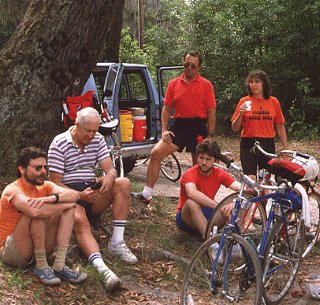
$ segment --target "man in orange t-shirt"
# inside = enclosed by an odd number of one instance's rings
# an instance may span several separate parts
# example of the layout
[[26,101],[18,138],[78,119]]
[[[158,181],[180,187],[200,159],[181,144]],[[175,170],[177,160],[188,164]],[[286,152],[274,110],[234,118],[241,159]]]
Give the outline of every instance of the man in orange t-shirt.
[[[21,151],[17,161],[17,171],[18,179],[6,187],[1,195],[0,206],[0,258],[2,262],[13,267],[25,266],[31,263],[34,255],[36,264],[34,274],[38,276],[41,282],[47,285],[55,285],[60,284],[62,279],[75,283],[79,283],[86,279],[87,275],[82,272],[75,272],[65,266],[65,260],[73,228],[73,221],[76,202],[79,198],[78,192],[61,187],[49,181],[45,181],[47,168],[46,161],[46,153],[40,149],[33,147],[28,147]],[[53,251],[56,246],[56,256],[52,269],[48,264],[46,255]]]
[[[148,204],[152,198],[153,188],[159,176],[160,166],[161,161],[168,155],[176,151],[181,152],[185,147],[187,152],[191,152],[193,165],[197,163],[196,156],[196,148],[198,136],[204,138],[214,136],[216,116],[216,104],[213,87],[210,81],[200,76],[199,71],[200,71],[202,59],[200,53],[192,51],[186,53],[183,58],[184,62],[184,73],[179,77],[170,81],[165,97],[161,120],[162,128],[162,138],[151,151],[149,164],[147,172],[146,184],[142,192],[137,193],[133,193],[133,196]],[[169,126],[169,121],[172,109],[174,109],[174,122],[172,126]]]

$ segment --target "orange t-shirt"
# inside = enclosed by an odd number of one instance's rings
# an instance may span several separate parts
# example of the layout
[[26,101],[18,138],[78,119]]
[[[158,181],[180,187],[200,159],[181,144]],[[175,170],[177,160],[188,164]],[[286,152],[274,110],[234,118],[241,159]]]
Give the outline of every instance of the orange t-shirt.
[[170,81],[166,92],[164,104],[174,107],[174,118],[199,118],[203,119],[207,118],[207,113],[208,109],[216,108],[216,104],[213,86],[210,81],[200,76],[199,72],[196,77],[188,84],[183,80],[184,74],[181,75],[181,76]]
[[47,196],[51,195],[55,184],[49,181],[45,181],[43,185],[39,186],[34,186],[26,185],[21,178],[20,178],[15,181],[7,186],[4,190],[1,196],[0,203],[0,248],[2,243],[8,236],[12,234],[16,226],[22,215],[22,213],[18,211],[10,201],[17,194],[23,194],[27,196],[35,198]]
[[257,99],[252,96],[247,96],[242,98],[241,98],[233,115],[230,121],[234,121],[240,113],[240,106],[247,101],[251,101],[251,111],[246,111],[243,116],[242,121],[242,126],[241,137],[247,137],[270,138],[274,138],[276,134],[274,124],[284,124],[285,120],[281,110],[281,107],[278,99],[272,96],[268,99]]

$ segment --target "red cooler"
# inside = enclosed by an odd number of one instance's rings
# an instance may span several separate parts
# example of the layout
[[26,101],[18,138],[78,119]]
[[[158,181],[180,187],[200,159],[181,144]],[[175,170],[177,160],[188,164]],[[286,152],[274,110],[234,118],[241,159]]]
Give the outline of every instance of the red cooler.
[[133,116],[133,126],[134,124],[133,131],[133,141],[140,142],[141,142],[145,141],[146,137],[146,128],[147,130],[146,121],[146,116],[144,115],[142,116]]

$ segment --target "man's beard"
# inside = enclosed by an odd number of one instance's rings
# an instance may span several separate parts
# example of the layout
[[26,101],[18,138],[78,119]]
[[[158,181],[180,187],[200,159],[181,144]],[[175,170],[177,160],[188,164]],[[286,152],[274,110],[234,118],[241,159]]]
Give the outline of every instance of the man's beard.
[[[30,183],[34,185],[35,185],[39,186],[44,184],[44,180],[42,181],[37,181],[37,179],[32,179],[30,178],[26,175],[23,177]],[[46,177],[45,175],[41,175],[36,178],[41,178],[45,179]]]
[[213,168],[213,166],[208,168],[204,170],[199,166],[199,168],[200,172],[206,174],[210,172]]

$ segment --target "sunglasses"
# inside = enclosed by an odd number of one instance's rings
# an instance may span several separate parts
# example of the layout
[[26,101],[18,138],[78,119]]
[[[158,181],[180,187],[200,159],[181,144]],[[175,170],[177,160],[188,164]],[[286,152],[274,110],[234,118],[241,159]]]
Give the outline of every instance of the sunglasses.
[[197,67],[197,65],[193,63],[185,62],[183,64],[184,68],[192,68],[190,69],[195,70]]
[[32,167],[37,171],[39,171],[43,168],[47,170],[48,170],[49,166],[47,165],[28,165]]

